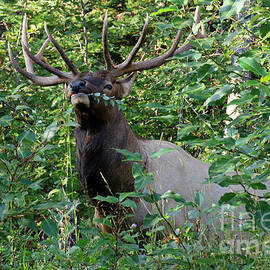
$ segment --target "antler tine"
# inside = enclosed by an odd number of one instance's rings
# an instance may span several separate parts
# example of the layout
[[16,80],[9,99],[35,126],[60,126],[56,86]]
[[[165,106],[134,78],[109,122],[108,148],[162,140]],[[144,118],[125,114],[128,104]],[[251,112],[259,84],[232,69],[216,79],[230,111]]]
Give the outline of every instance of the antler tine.
[[44,62],[36,56],[33,55],[26,46],[25,44],[21,44],[23,45],[23,48],[28,57],[37,64],[39,65],[51,73],[57,75],[59,77],[68,79],[72,79],[73,77],[72,73],[71,72],[67,73],[68,72],[63,72],[51,66],[45,62]]
[[122,69],[130,65],[135,56],[145,40],[145,38],[149,21],[149,17],[148,14],[147,14],[144,26],[141,34],[136,44],[125,61],[122,63],[116,66],[117,67],[115,68]]
[[[8,42],[8,47],[9,57],[12,64],[16,71],[17,71],[25,77],[32,81],[35,84],[41,86],[51,86],[64,83],[68,83],[72,80],[65,78],[61,78],[57,76],[44,77],[38,76],[37,76],[33,73],[27,71],[21,68],[18,63],[15,59],[14,57],[9,43]],[[30,57],[29,60],[31,61]]]
[[[36,56],[32,55],[29,50],[29,47],[27,37],[27,18],[26,13],[23,20],[22,31],[22,48],[26,66],[26,70],[20,67],[18,63],[14,57],[9,42],[8,47],[9,57],[12,64],[16,71],[23,75],[25,77],[32,81],[34,84],[42,86],[50,86],[64,83],[68,83],[72,80],[73,76],[71,72],[69,73],[60,71],[52,67],[48,64],[42,61],[43,53],[49,42],[49,39],[46,40],[40,49]],[[33,61],[50,72],[57,76],[50,76],[46,77],[40,76],[35,75],[33,65]]]
[[174,53],[177,47],[180,40],[182,34],[182,30],[178,30],[177,34],[173,43],[168,51],[162,55],[153,59],[142,61],[136,63],[132,63],[128,66],[126,68],[113,70],[112,72],[116,77],[129,73],[137,71],[145,70],[153,68],[162,65],[169,57],[173,56]]
[[200,6],[196,6],[195,14],[194,15],[194,20],[196,26],[200,21]]
[[45,22],[44,26],[46,33],[49,39],[53,44],[67,65],[69,69],[72,73],[74,75],[78,74],[78,72],[76,68],[67,56],[64,51],[60,46],[49,32],[47,26]]
[[107,36],[108,28],[107,24],[108,16],[108,10],[107,10],[105,15],[102,32],[102,40],[103,52],[105,63],[105,68],[108,70],[113,70],[115,67],[113,63],[109,52],[109,48]]
[[43,44],[39,51],[37,52],[35,56],[41,60],[43,61],[44,57],[43,54],[50,41],[51,40],[47,39],[46,40]]
[[[190,44],[189,40],[203,38],[207,37],[206,31],[204,26],[202,23],[201,30],[202,28],[201,34],[199,31],[194,37],[191,33],[181,47],[177,48],[173,55],[180,54],[193,48],[194,47]],[[196,25],[200,23],[200,6],[197,6],[195,11],[194,20],[194,25]]]
[[[22,44],[23,42],[28,49],[27,29],[27,17],[26,13],[25,13],[23,21],[22,30]],[[34,73],[34,71],[33,64],[31,60],[26,54],[24,49],[23,48],[23,53],[25,61],[26,68],[27,72]]]

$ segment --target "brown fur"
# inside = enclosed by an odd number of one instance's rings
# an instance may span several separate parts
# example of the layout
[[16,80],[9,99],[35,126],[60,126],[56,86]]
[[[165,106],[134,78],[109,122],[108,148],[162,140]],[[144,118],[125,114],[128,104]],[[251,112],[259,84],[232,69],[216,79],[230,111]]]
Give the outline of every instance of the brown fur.
[[[90,102],[90,108],[85,107],[84,104],[80,104],[75,107],[76,118],[80,126],[75,129],[75,133],[77,149],[77,167],[82,185],[87,191],[90,197],[98,195],[104,196],[116,193],[134,191],[133,185],[132,166],[131,162],[123,162],[124,156],[118,153],[113,148],[122,149],[127,149],[133,152],[139,151],[138,140],[131,130],[122,112],[115,106],[105,105],[101,97],[99,103],[91,96],[89,96]],[[113,86],[109,93],[105,88],[107,96],[114,97],[118,99],[122,97],[122,89],[121,84],[116,81],[108,71],[101,71],[97,73],[83,73],[75,78],[86,81],[86,88],[79,92],[88,93],[97,93],[104,94],[104,86],[109,84]]]

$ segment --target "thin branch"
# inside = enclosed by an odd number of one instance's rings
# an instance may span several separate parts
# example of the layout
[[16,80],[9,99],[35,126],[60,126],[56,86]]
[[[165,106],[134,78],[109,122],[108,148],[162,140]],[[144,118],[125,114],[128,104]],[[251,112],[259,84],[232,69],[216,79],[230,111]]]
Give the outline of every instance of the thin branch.
[[85,1],[81,0],[82,15],[83,25],[84,38],[85,44],[85,51],[84,58],[85,64],[87,64],[88,52],[88,46],[87,29],[85,17],[86,15],[85,7],[89,4],[89,2],[84,3],[84,2]]

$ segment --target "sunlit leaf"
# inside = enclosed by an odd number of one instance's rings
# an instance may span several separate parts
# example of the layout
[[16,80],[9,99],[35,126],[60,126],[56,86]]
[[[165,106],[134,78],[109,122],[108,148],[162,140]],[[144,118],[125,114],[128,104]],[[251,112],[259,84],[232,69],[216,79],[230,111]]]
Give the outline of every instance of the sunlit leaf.
[[246,1],[247,0],[224,0],[222,7],[220,9],[220,16],[221,20],[228,19],[233,16],[234,16],[240,12],[244,5]]
[[238,59],[239,65],[244,69],[253,73],[257,75],[264,76],[266,75],[266,73],[265,69],[260,66],[259,64],[254,58],[250,57],[242,57]]
[[152,153],[150,156],[150,158],[155,159],[160,158],[163,154],[167,153],[178,150],[174,148],[162,148],[160,149],[156,152]]

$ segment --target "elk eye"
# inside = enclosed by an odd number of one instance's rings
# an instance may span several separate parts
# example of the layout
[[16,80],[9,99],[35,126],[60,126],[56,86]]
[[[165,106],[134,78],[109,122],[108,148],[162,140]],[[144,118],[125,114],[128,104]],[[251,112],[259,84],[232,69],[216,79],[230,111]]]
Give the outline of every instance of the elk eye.
[[108,85],[105,85],[104,89],[112,90],[110,89],[112,89],[112,85],[110,84],[106,84]]

